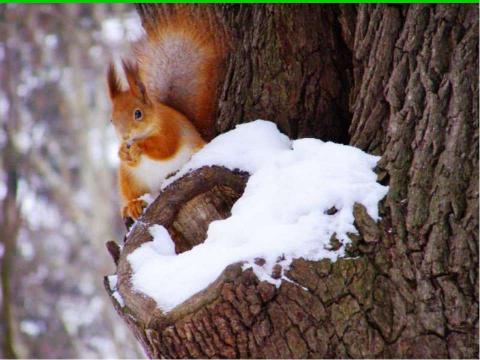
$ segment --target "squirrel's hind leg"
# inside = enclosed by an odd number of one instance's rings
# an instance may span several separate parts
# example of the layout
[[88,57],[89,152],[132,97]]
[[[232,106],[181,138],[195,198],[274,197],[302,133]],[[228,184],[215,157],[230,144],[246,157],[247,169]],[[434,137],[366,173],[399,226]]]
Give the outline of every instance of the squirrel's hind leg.
[[122,216],[124,219],[129,218],[136,220],[140,217],[143,211],[147,204],[145,201],[138,199],[133,199],[135,200],[130,200],[126,205],[122,207]]
[[135,220],[140,217],[146,204],[148,203],[138,198],[148,192],[147,188],[138,182],[138,180],[133,176],[125,165],[121,164],[119,170],[119,186],[122,198],[122,207],[121,214],[124,219],[129,218]]

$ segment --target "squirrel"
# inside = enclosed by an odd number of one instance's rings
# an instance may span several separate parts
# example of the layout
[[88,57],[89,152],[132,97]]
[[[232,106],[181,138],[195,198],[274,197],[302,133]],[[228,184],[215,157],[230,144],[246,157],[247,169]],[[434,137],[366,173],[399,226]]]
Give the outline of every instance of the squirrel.
[[193,15],[187,8],[181,8],[166,15],[144,24],[146,35],[133,45],[133,60],[123,60],[122,65],[129,89],[123,89],[112,62],[108,66],[107,77],[109,95],[112,105],[112,115],[111,120],[121,144],[118,153],[121,162],[118,171],[119,188],[122,200],[122,217],[137,220],[147,203],[140,198],[144,194],[160,191],[164,179],[181,168],[213,135],[218,83],[222,75],[225,50],[223,35],[212,21],[211,17],[208,19]]

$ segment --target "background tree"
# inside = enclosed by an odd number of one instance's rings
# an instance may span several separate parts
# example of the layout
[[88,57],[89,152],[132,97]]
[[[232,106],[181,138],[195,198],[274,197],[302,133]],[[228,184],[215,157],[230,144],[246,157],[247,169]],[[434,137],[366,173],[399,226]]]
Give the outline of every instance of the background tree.
[[[389,192],[380,205],[381,221],[376,225],[359,205],[354,212],[359,235],[353,235],[351,252],[359,256],[334,262],[295,260],[287,275],[307,290],[286,281],[278,288],[257,280],[251,271],[242,272],[239,265],[232,265],[209,287],[169,313],[164,315],[151,300],[133,293],[129,284],[130,269],[125,257],[142,243],[151,239],[144,227],[137,227],[127,238],[121,253],[110,242],[110,250],[118,264],[119,289],[127,305],[123,307],[113,299],[118,312],[127,322],[150,357],[414,357],[420,358],[478,357],[478,7],[450,5],[361,5],[241,6],[224,5],[194,9],[220,18],[232,38],[232,48],[219,105],[218,128],[220,132],[231,129],[235,124],[260,118],[270,119],[292,138],[309,136],[348,143],[382,157],[377,170],[381,182],[390,186]],[[207,221],[228,216],[228,206],[241,194],[246,175],[218,169],[200,170],[178,182],[159,197],[142,220],[147,224],[159,223],[165,225],[182,251],[203,240],[206,224],[190,229],[182,219],[208,215]],[[154,21],[169,6],[139,5],[138,9],[144,23]]]
[[104,251],[104,239],[119,237],[123,229],[119,218],[115,179],[115,165],[111,160],[115,151],[113,132],[109,126],[108,103],[104,81],[106,64],[112,55],[120,52],[128,46],[127,40],[140,25],[132,7],[121,5],[35,5],[1,4],[0,9],[0,303],[0,358],[15,358],[139,357],[143,354],[111,307],[97,274],[111,272],[111,265]]

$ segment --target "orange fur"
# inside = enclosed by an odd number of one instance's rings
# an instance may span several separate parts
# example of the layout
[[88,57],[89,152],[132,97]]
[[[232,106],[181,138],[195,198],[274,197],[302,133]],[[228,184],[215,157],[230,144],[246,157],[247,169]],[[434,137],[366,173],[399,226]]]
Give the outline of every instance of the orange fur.
[[155,173],[165,177],[164,172],[178,169],[192,154],[203,146],[204,140],[213,137],[217,86],[221,76],[224,54],[223,37],[212,22],[192,14],[182,7],[174,7],[175,11],[159,19],[156,23],[145,24],[147,36],[134,45],[135,62],[123,61],[123,68],[129,89],[123,89],[112,64],[108,67],[107,80],[112,107],[112,121],[121,143],[119,151],[120,162],[119,173],[119,186],[122,197],[122,216],[136,219],[140,215],[145,202],[137,199],[143,194],[159,190]]
[[121,163],[120,165],[118,174],[119,186],[122,197],[122,202],[123,204],[121,212],[124,218],[130,217],[136,219],[142,213],[138,211],[138,203],[137,199],[149,191],[142,183],[137,181],[132,175],[128,169],[125,164]]
[[[131,108],[128,102],[119,102],[120,111],[115,105],[113,113],[117,115],[117,121],[113,120],[117,130],[120,129],[125,136],[119,135],[124,139],[119,152],[120,159],[119,178],[120,191],[122,196],[122,216],[136,219],[140,216],[145,203],[137,200],[141,195],[160,189],[151,189],[146,186],[141,177],[132,173],[132,169],[138,166],[141,156],[158,161],[167,161],[172,158],[184,147],[192,147],[195,151],[201,148],[204,142],[200,136],[184,116],[173,109],[160,104],[155,104],[150,112],[145,108],[145,127],[135,127],[136,123],[130,124],[127,118],[127,124],[122,123],[123,117],[115,113],[119,110],[121,114],[128,113],[125,108]],[[128,147],[128,141],[135,138],[137,133],[141,136]],[[181,138],[180,133],[190,132],[189,136]]]
[[225,38],[222,27],[213,19],[201,13],[194,14],[192,8],[178,5],[171,8],[171,13],[146,26],[147,36],[135,43],[133,48],[136,59],[140,65],[140,77],[150,91],[161,103],[171,106],[185,115],[197,129],[205,140],[209,140],[213,137],[218,83],[224,72],[224,60],[226,51]]

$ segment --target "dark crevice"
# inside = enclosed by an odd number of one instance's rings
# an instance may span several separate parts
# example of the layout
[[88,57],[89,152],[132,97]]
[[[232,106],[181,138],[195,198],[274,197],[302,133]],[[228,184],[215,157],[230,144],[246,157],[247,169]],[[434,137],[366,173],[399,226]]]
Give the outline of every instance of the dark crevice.
[[[337,49],[332,50],[335,55],[334,64],[337,73],[340,78],[342,98],[337,99],[333,99],[334,113],[338,115],[338,122],[335,130],[336,136],[325,140],[330,140],[344,144],[348,144],[350,140],[349,130],[352,119],[352,113],[349,105],[350,94],[354,87],[353,68],[353,54],[342,34],[342,28],[339,20],[340,12],[337,6],[335,10],[336,15],[332,24],[332,34],[334,34],[337,46]],[[347,5],[353,7],[355,5]]]

